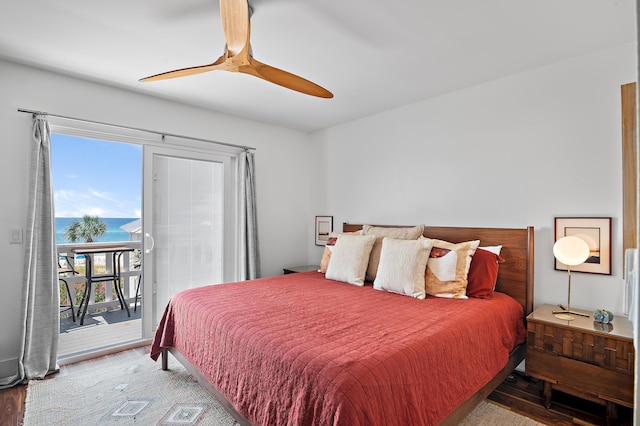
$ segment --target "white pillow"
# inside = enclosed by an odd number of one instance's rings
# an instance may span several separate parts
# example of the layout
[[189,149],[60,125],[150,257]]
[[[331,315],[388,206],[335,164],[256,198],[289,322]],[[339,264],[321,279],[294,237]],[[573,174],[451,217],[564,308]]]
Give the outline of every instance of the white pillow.
[[489,251],[497,255],[500,255],[500,250],[501,252],[502,245],[499,245],[495,246],[489,246],[477,247],[484,250]]
[[327,268],[331,258],[331,254],[337,240],[340,235],[362,235],[362,230],[358,231],[347,233],[332,232],[329,237],[326,244],[320,263],[320,267],[318,271],[322,273],[326,273]]
[[363,286],[370,254],[376,239],[373,235],[369,236],[341,235],[337,240],[332,252],[330,260],[325,276],[328,279],[345,282],[356,285]]
[[385,237],[390,237],[395,239],[412,240],[416,240],[423,234],[424,226],[422,225],[411,227],[379,227],[368,225],[364,225],[362,230],[364,235],[375,235],[377,238],[371,253],[366,274],[366,279],[369,281],[374,281],[376,277],[379,262],[382,239]]
[[431,240],[426,238],[418,240],[402,240],[385,237],[382,241],[381,253],[374,285],[375,289],[411,296],[422,300],[426,297],[425,288],[425,272],[431,249],[433,244]]

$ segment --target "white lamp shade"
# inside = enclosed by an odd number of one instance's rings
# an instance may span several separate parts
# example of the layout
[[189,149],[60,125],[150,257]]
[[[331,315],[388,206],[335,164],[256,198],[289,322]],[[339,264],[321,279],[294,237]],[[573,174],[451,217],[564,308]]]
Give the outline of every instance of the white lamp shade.
[[553,246],[553,253],[556,259],[567,266],[574,266],[582,264],[588,259],[590,252],[589,245],[581,238],[574,236],[567,236],[559,239]]

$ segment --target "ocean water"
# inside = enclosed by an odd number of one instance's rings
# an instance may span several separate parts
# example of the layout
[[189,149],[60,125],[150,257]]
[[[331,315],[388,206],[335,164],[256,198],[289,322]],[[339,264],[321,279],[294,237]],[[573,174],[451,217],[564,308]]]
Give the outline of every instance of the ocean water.
[[[129,241],[130,239],[128,233],[120,228],[121,226],[138,219],[139,218],[101,218],[99,219],[107,224],[107,228],[106,232],[103,236],[96,239],[96,242],[108,242]],[[56,244],[62,244],[69,243],[64,237],[65,229],[75,220],[81,221],[81,218],[75,218],[57,217],[55,218],[56,234]]]

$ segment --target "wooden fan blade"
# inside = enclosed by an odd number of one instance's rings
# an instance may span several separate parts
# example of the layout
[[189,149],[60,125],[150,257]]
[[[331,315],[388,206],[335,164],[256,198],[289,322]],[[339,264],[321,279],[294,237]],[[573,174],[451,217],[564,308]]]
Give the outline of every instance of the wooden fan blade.
[[288,72],[260,62],[254,59],[250,52],[250,13],[248,0],[220,0],[220,12],[227,46],[224,54],[212,64],[185,68],[162,73],[140,79],[141,82],[154,81],[187,76],[215,70],[223,70],[233,72],[240,72],[252,75],[289,89],[313,96],[324,98],[332,98],[333,94],[315,83]]
[[227,46],[228,56],[233,57],[239,55],[243,50],[248,51],[250,34],[249,9],[247,0],[220,0],[220,8],[221,18]]
[[260,62],[253,58],[250,58],[250,65],[240,67],[239,71],[245,73],[250,74],[286,88],[313,96],[324,98],[333,98],[333,94],[322,87],[310,81],[296,75],[269,65]]
[[199,66],[184,68],[171,71],[165,72],[140,79],[139,82],[146,82],[162,80],[198,74],[218,69],[227,70],[228,66],[225,62],[225,54],[211,64]]

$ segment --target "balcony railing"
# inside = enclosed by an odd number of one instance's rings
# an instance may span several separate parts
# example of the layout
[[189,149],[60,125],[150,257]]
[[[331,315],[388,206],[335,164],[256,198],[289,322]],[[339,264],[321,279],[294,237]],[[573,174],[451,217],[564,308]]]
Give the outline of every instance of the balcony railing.
[[[120,274],[120,283],[126,303],[130,306],[135,300],[138,281],[141,277],[142,267],[141,243],[137,241],[125,241],[127,242],[103,243],[63,244],[57,245],[59,264],[62,269],[67,269],[67,261],[76,273],[67,273],[64,278],[67,282],[76,311],[85,289],[85,281],[86,263],[83,255],[75,255],[73,249],[102,248],[117,246],[126,246],[136,250],[131,252],[124,252],[121,257]],[[113,281],[106,281],[92,284],[91,299],[89,303],[89,312],[102,308],[111,308],[120,304],[113,286]],[[102,273],[114,270],[112,255],[106,254],[93,254],[94,273]],[[67,301],[66,289],[62,286],[60,296],[63,303]]]

